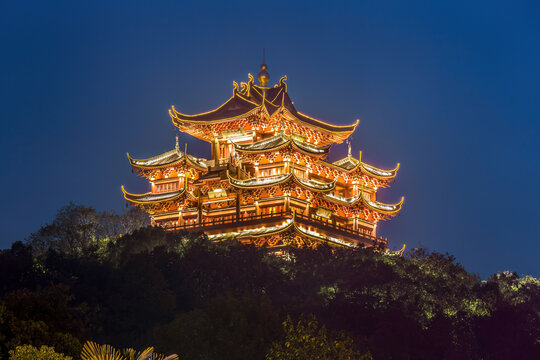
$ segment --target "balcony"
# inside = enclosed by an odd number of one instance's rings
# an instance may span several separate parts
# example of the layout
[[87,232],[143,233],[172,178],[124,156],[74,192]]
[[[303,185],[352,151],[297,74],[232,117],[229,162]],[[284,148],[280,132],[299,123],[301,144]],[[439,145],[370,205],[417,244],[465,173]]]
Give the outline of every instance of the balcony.
[[[180,226],[166,227],[164,228],[169,231],[191,231],[196,232],[200,231],[209,234],[213,234],[222,232],[237,231],[262,226],[260,225],[273,226],[293,217],[293,211],[284,211],[279,213],[255,215],[243,217],[230,216],[228,219],[220,219],[199,223],[185,224]],[[325,234],[349,240],[355,243],[360,243],[366,246],[387,246],[387,238],[372,236],[368,231],[361,229],[357,230],[336,224],[332,222],[314,218],[295,212],[294,217],[297,223],[309,228],[322,230]]]

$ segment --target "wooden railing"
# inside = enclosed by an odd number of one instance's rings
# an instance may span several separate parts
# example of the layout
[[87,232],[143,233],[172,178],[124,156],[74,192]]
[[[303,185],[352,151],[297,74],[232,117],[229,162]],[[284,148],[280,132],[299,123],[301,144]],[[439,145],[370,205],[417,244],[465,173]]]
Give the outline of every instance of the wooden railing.
[[[198,230],[203,231],[205,227],[210,227],[231,224],[236,224],[240,226],[248,222],[266,219],[271,220],[273,219],[278,220],[282,218],[292,218],[293,212],[289,210],[275,213],[236,217],[237,216],[231,216],[228,218],[213,219],[209,221],[198,222],[175,226],[165,227],[165,229],[172,231],[180,231],[184,230],[193,231]],[[387,243],[387,238],[373,236],[368,230],[360,229],[356,230],[350,227],[336,224],[331,221],[327,221],[304,215],[298,212],[294,213],[295,218],[303,222],[312,223],[336,230],[344,232],[348,234],[360,237],[371,241],[375,244],[382,243]]]

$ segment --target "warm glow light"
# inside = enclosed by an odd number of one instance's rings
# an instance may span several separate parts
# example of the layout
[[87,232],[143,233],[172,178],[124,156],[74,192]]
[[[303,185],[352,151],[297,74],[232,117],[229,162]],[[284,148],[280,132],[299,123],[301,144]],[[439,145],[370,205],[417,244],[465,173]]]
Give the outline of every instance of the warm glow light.
[[[245,241],[273,247],[281,240],[285,246],[290,239],[278,234],[285,231],[313,243],[330,242],[334,245],[353,247],[363,236],[358,232],[359,222],[375,231],[377,221],[388,219],[400,212],[403,200],[396,204],[384,204],[377,201],[375,196],[378,188],[388,187],[396,175],[399,165],[393,170],[379,169],[351,156],[350,145],[348,157],[332,162],[328,158],[331,146],[348,140],[358,124],[342,126],[326,123],[299,112],[289,106],[285,77],[274,88],[256,86],[250,74],[248,83],[234,83],[233,96],[228,100],[237,101],[233,112],[229,112],[229,101],[214,110],[194,115],[187,115],[177,112],[173,106],[169,112],[174,124],[180,130],[212,144],[212,158],[208,160],[195,158],[179,151],[177,144],[175,149],[151,158],[138,160],[128,157],[133,168],[139,175],[149,178],[153,190],[159,193],[131,194],[122,189],[127,202],[150,213],[154,225],[165,225],[174,210],[178,209],[183,214],[191,213],[189,221],[185,217],[181,224],[202,226],[210,220],[221,228],[208,237],[214,242],[230,237],[242,237]],[[255,215],[273,216],[286,209],[286,222],[280,225],[270,225],[265,220],[239,224],[236,215],[240,212],[244,218]],[[327,227],[339,226],[340,232],[328,232]],[[326,218],[324,227],[319,225]]]

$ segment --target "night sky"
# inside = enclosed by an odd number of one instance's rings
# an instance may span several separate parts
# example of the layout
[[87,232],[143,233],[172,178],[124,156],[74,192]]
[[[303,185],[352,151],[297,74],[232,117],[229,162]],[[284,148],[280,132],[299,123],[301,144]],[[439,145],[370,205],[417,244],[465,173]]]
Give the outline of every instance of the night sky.
[[[167,112],[171,105],[186,113],[204,112],[220,105],[232,95],[232,81],[248,81],[248,72],[257,75],[264,46],[272,85],[287,74],[289,94],[300,111],[335,124],[349,124],[361,119],[353,140],[353,155],[363,150],[363,160],[378,167],[393,168],[398,161],[402,165],[393,187],[378,192],[379,201],[397,202],[403,194],[406,200],[400,217],[380,224],[379,234],[389,237],[391,249],[420,247],[453,254],[469,270],[485,277],[505,269],[540,277],[540,189],[540,3],[536,1],[507,2],[497,1],[353,1],[349,3],[270,1],[231,2],[189,1],[4,1],[0,6],[0,93],[1,115],[0,149],[3,157],[0,247],[5,248],[53,219],[58,208],[71,201],[103,210],[124,211],[125,205],[120,188],[123,183],[130,192],[148,192],[147,181],[132,174],[125,152],[142,159],[173,149],[175,131]],[[194,155],[209,157],[209,145],[183,134],[179,138]],[[347,154],[346,144],[334,146],[332,160]]]

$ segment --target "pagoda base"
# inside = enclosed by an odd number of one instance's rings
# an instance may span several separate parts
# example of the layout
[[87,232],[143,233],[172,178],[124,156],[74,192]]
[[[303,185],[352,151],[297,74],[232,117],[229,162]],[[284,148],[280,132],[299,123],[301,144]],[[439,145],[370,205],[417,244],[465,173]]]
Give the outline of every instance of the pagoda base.
[[210,240],[216,242],[234,238],[243,243],[250,243],[260,246],[264,246],[272,248],[281,248],[291,246],[316,248],[319,244],[325,243],[336,246],[355,248],[360,247],[377,247],[383,251],[387,249],[387,239],[373,236],[366,231],[352,229],[335,224],[331,222],[313,218],[291,211],[270,214],[266,214],[246,217],[236,217],[201,223],[189,224],[173,227],[167,227],[166,230],[173,231],[181,231],[204,232]]

